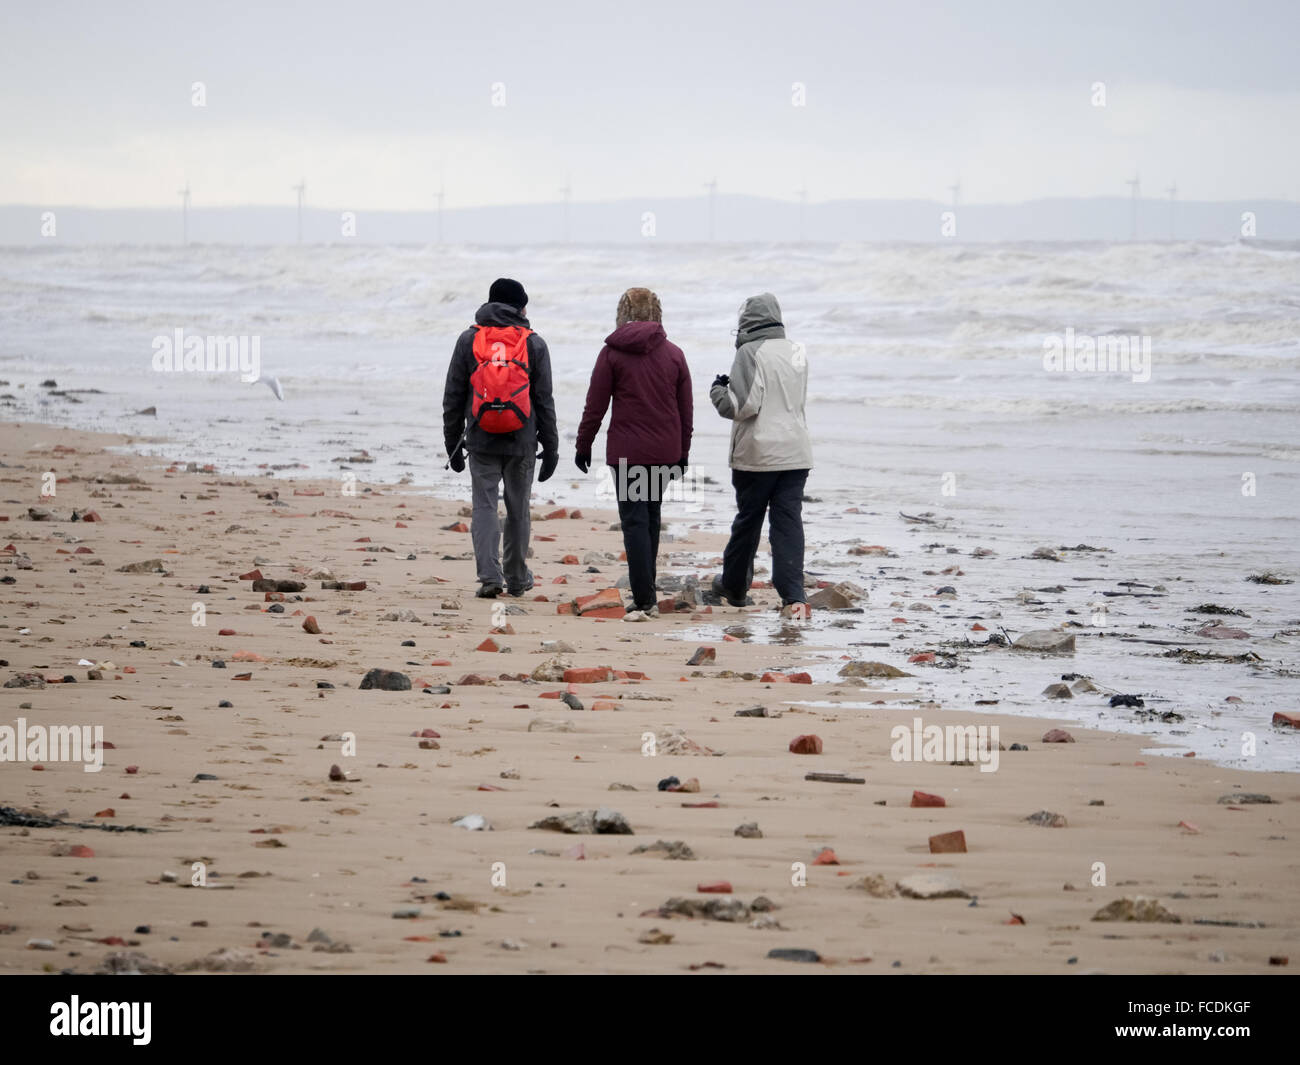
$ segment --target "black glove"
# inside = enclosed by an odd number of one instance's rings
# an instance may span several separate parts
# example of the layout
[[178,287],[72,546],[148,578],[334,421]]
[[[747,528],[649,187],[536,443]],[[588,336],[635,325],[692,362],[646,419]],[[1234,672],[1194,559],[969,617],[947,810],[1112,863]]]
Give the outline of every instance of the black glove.
[[449,455],[449,464],[452,470],[458,473],[463,472],[466,467],[466,455],[463,449],[458,448]]
[[575,465],[584,474],[589,472],[591,461],[591,454],[588,452],[576,452],[574,460]]
[[545,452],[538,456],[541,461],[541,468],[537,478],[539,482],[545,482],[552,476],[558,464],[558,452],[551,451]]
[[720,385],[724,387],[729,387],[729,376],[725,374],[720,374],[714,378],[713,386],[717,386]]

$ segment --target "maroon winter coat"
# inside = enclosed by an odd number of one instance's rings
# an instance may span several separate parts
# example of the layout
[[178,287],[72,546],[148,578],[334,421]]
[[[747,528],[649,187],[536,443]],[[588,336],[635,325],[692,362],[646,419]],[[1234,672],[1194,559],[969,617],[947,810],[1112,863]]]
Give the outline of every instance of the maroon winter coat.
[[608,336],[593,369],[583,416],[578,430],[576,451],[588,455],[612,397],[613,411],[607,435],[607,465],[617,466],[620,458],[630,464],[673,464],[688,457],[693,428],[693,403],[690,374],[683,352],[668,340],[661,323],[634,320],[619,327]]

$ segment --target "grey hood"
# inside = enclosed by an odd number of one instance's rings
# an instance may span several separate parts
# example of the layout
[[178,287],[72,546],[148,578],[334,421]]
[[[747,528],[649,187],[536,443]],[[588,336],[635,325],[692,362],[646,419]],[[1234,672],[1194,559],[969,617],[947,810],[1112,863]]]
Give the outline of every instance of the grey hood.
[[746,299],[739,312],[738,329],[735,346],[739,348],[744,344],[752,341],[773,338],[785,338],[785,332],[780,307],[777,299],[772,293],[763,293]]

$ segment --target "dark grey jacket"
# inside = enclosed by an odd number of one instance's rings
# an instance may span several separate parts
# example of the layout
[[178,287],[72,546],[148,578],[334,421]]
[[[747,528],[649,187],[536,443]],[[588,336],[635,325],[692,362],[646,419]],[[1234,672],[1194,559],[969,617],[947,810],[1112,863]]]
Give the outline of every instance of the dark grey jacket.
[[729,386],[714,384],[709,397],[721,416],[733,420],[729,461],[732,469],[744,471],[777,471],[812,468],[812,448],[805,417],[808,371],[805,348],[786,339],[779,304],[774,294],[766,293],[747,299],[740,311],[735,360],[730,372]]
[[[468,427],[466,446],[469,452],[481,455],[533,456],[537,454],[539,444],[543,453],[558,453],[558,439],[549,353],[546,343],[539,334],[532,333],[527,340],[529,366],[531,411],[528,420],[522,428],[512,433],[487,433],[474,424],[470,417],[472,406],[470,375],[476,366],[472,346],[476,329],[472,326],[459,336],[447,369],[443,405],[444,442],[448,456],[454,451]],[[507,304],[487,302],[475,314],[476,326],[519,326],[530,329],[529,321],[515,308]]]

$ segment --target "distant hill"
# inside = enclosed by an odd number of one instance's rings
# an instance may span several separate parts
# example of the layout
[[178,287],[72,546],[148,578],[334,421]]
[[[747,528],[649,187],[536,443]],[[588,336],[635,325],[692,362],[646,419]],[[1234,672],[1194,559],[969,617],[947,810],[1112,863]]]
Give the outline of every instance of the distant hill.
[[[1041,199],[1017,204],[975,204],[957,207],[955,239],[940,232],[948,205],[928,200],[843,200],[806,205],[751,196],[717,195],[713,232],[719,242],[881,242],[1113,241],[1130,239],[1132,203],[1127,197]],[[444,210],[442,240],[459,244],[545,244],[568,240],[574,243],[636,242],[648,239],[670,242],[698,242],[709,238],[709,206],[706,198],[645,198],[608,202],[535,204]],[[38,245],[50,240],[71,244],[163,244],[181,242],[181,208],[108,209],[68,206],[0,205],[0,245]],[[1234,240],[1242,235],[1242,213],[1254,212],[1256,237],[1268,241],[1300,240],[1300,203],[1286,201],[1192,202],[1145,199],[1138,202],[1137,237],[1141,240]],[[303,210],[303,241],[310,243],[353,241],[378,244],[431,244],[438,240],[439,223],[436,211],[356,210],[354,236],[343,235],[343,208],[308,207]],[[281,244],[296,241],[297,211],[291,201],[283,206],[191,207],[188,239],[198,243]],[[41,237],[43,213],[54,212],[56,237]]]

